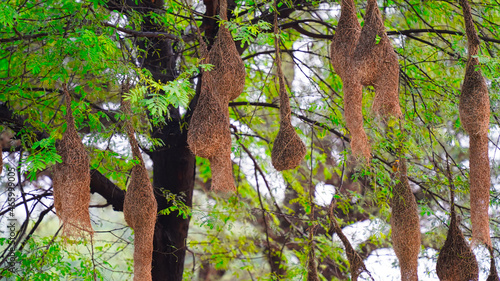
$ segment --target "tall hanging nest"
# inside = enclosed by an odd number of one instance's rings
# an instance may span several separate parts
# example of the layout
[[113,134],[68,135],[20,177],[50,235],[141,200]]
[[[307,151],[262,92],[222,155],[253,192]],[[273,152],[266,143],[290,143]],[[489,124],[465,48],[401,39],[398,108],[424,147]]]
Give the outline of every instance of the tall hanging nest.
[[459,227],[459,223],[455,209],[455,205],[454,201],[455,197],[454,192],[454,187],[449,166],[448,167],[448,174],[450,186],[451,215],[451,219],[446,241],[439,254],[436,267],[436,271],[438,276],[441,281],[461,281],[478,280],[478,264],[474,254],[465,239],[464,236]]
[[490,112],[490,105],[487,86],[480,70],[476,68],[480,65],[477,56],[479,48],[480,42],[475,29],[471,13],[471,9],[467,0],[460,0],[463,12],[468,42],[468,58],[465,76],[461,91],[462,92],[459,101],[459,112],[462,125],[469,136],[470,174],[470,190],[472,237],[474,242],[481,242],[491,247],[491,242],[489,234],[489,218],[488,214],[489,200],[490,176],[490,169],[488,153],[488,132]]
[[[282,68],[279,43],[279,33],[277,17],[277,12],[275,12],[274,21],[275,46],[276,56],[275,60],[278,79],[279,89],[280,107],[279,111],[280,115],[280,127],[271,152],[272,163],[276,170],[280,171],[284,170],[293,169],[299,165],[306,153],[306,147],[298,135],[291,123],[291,112],[290,103],[285,84],[284,74]],[[276,0],[274,1],[275,11],[277,11]]]
[[[235,189],[232,171],[231,152],[231,137],[229,129],[229,116],[228,103],[239,96],[242,92],[244,87],[246,74],[244,64],[228,29],[222,24],[219,28],[216,40],[209,52],[200,37],[201,56],[207,56],[204,63],[214,64],[214,69],[209,72],[204,72],[202,78],[202,86],[198,103],[192,117],[188,133],[188,143],[190,148],[195,155],[209,159],[211,163],[212,175],[212,189],[229,191]],[[223,0],[220,3],[220,16],[223,21],[227,21],[227,2]]]
[[54,203],[56,209],[56,213],[63,223],[63,236],[76,238],[81,237],[92,236],[93,232],[91,224],[89,212],[90,194],[90,164],[87,152],[76,130],[71,108],[71,98],[69,93],[65,84],[63,86],[64,97],[66,101],[66,114],[65,118],[67,127],[61,140],[57,142],[57,150],[62,159],[61,163],[56,164],[53,168],[52,176]]
[[344,99],[344,109],[347,126],[352,136],[351,147],[354,155],[361,156],[370,159],[370,147],[363,127],[362,104],[362,86],[373,86],[376,93],[373,104],[373,111],[382,116],[401,116],[398,93],[399,67],[397,57],[386,33],[385,28],[376,0],[368,0],[367,9],[364,19],[364,25],[362,29],[357,19],[355,6],[353,0],[342,0],[341,16],[331,46],[330,53],[332,65],[343,81]]
[[418,256],[420,249],[420,241],[421,237],[418,213],[416,201],[410,187],[407,176],[406,160],[400,158],[395,167],[397,171],[395,175],[398,181],[393,190],[393,197],[391,201],[392,214],[391,219],[392,235],[393,247],[400,264],[401,276],[401,281],[418,281],[418,276],[417,272],[418,264]]
[[[134,231],[134,281],[152,280],[151,271],[154,232],[157,214],[157,203],[154,194],[153,188],[135,137],[133,128],[130,119],[125,122],[126,130],[132,150],[133,159],[140,161],[132,168],[130,180],[125,197],[123,209],[124,216],[127,223]],[[122,101],[122,110],[127,116],[132,117],[129,101]]]

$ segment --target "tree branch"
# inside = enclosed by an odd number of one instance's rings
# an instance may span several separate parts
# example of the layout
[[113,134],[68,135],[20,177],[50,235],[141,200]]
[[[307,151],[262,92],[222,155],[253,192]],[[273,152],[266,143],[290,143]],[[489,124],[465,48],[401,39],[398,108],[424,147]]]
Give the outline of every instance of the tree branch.
[[107,202],[113,206],[113,210],[118,211],[123,211],[123,205],[126,192],[117,186],[97,170],[93,169],[91,172],[91,180],[90,185],[91,189],[91,193],[97,193],[104,197],[107,201]]

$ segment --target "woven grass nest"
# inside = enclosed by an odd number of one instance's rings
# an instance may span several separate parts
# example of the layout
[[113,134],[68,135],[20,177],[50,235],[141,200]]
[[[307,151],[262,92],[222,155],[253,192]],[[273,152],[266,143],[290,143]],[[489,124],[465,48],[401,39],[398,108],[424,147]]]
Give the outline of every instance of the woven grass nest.
[[[134,134],[134,130],[129,120],[125,124],[134,159],[140,161],[132,169],[130,180],[125,197],[123,209],[124,216],[127,223],[134,231],[134,281],[152,280],[151,271],[154,232],[157,215],[157,203],[154,194],[153,187],[150,180],[136,139]],[[122,108],[125,114],[131,116],[130,104],[125,101],[122,104]]]
[[418,213],[416,201],[410,187],[407,176],[406,160],[400,159],[397,164],[397,172],[394,174],[399,182],[395,186],[393,190],[393,197],[391,201],[392,214],[391,219],[392,235],[393,247],[400,264],[401,276],[401,281],[418,281],[418,276],[417,272],[418,264],[418,255],[420,251],[420,241],[421,237]]
[[70,238],[76,238],[92,236],[93,232],[91,224],[89,212],[90,194],[90,166],[88,154],[76,130],[71,108],[71,98],[65,84],[63,90],[66,103],[66,114],[65,118],[67,127],[61,140],[57,142],[57,150],[63,161],[57,164],[53,167],[52,176],[54,203],[57,215],[63,223],[63,236]]
[[280,54],[279,38],[278,33],[277,15],[275,14],[274,22],[275,44],[276,56],[275,60],[277,72],[279,88],[280,108],[280,127],[271,152],[272,163],[276,170],[281,171],[295,168],[300,164],[306,153],[306,147],[296,132],[291,123],[291,111],[289,98],[286,89]]
[[465,130],[469,134],[470,176],[471,219],[473,243],[481,242],[491,247],[491,240],[489,234],[489,218],[488,214],[490,181],[490,169],[488,153],[488,134],[490,111],[490,105],[488,91],[486,83],[480,69],[475,69],[480,65],[477,56],[479,49],[480,42],[475,29],[468,0],[460,0],[463,12],[468,43],[468,58],[464,81],[462,87],[459,102],[459,110],[461,122]]
[[332,65],[343,81],[344,87],[344,108],[346,123],[352,137],[351,147],[354,155],[370,159],[370,147],[363,128],[362,103],[362,86],[373,86],[376,93],[372,107],[374,112],[383,117],[394,116],[401,117],[401,110],[399,104],[398,88],[399,80],[399,66],[396,54],[388,38],[376,0],[368,0],[367,8],[364,20],[364,26],[361,28],[356,15],[354,0],[342,0],[341,16],[331,46],[330,53]]
[[[202,86],[198,103],[192,117],[188,133],[188,144],[192,152],[196,155],[210,160],[212,172],[212,189],[228,191],[235,189],[232,171],[231,152],[231,141],[228,103],[239,96],[242,92],[244,87],[246,74],[244,64],[228,29],[222,24],[219,28],[218,34],[211,49],[207,51],[204,42],[200,40],[202,56],[206,54],[205,63],[214,65],[214,69],[209,72],[204,72],[202,78]],[[220,4],[220,16],[223,21],[227,21],[227,2],[223,0]]]

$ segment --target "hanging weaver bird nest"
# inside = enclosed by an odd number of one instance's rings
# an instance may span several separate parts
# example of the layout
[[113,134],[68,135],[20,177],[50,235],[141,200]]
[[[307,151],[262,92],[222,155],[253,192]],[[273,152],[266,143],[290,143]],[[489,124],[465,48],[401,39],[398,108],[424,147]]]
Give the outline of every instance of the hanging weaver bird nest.
[[468,42],[468,58],[465,76],[461,91],[461,95],[459,101],[459,110],[461,122],[465,130],[469,134],[470,176],[470,191],[472,232],[473,242],[481,242],[491,247],[491,242],[489,234],[489,221],[488,210],[489,204],[490,170],[488,152],[488,139],[487,134],[489,125],[490,109],[490,105],[487,86],[480,70],[476,68],[480,65],[477,57],[480,41],[475,30],[470,7],[467,0],[461,0]]
[[474,254],[465,239],[463,234],[460,229],[458,220],[455,211],[452,209],[450,225],[445,243],[439,254],[436,267],[436,271],[438,276],[441,281],[461,281],[478,280],[478,264]]
[[420,249],[420,237],[421,237],[418,213],[416,201],[410,187],[407,176],[406,162],[403,158],[397,162],[395,177],[396,176],[398,181],[393,190],[393,197],[391,201],[392,214],[391,219],[392,235],[393,247],[400,264],[402,281],[418,281],[417,273],[418,261],[418,256]]
[[275,12],[274,24],[275,40],[276,60],[275,58],[278,79],[280,104],[280,127],[271,152],[272,163],[276,170],[280,171],[284,170],[293,169],[299,165],[306,153],[306,147],[296,132],[291,123],[291,111],[289,98],[287,93],[280,55],[278,26],[276,13]]
[[330,54],[332,65],[343,81],[344,86],[344,108],[346,123],[352,137],[351,147],[354,155],[362,156],[370,160],[370,147],[363,127],[362,104],[362,86],[373,86],[376,93],[373,104],[373,110],[381,116],[401,116],[398,93],[399,67],[397,57],[388,38],[376,0],[368,0],[367,10],[364,19],[364,25],[362,29],[358,22],[354,2],[351,0],[342,0],[341,16],[331,46]]
[[[151,271],[154,232],[157,214],[157,203],[154,194],[153,188],[135,137],[133,128],[130,120],[126,120],[125,125],[132,151],[133,159],[140,161],[132,169],[130,180],[125,197],[123,209],[124,216],[127,223],[134,231],[134,281],[152,280]],[[129,102],[123,100],[122,105],[123,112],[130,117],[131,113]]]
[[214,156],[224,145],[230,145],[230,134],[228,139],[229,117],[228,108],[224,106],[227,102],[222,101],[220,96],[217,96],[213,74],[209,72],[204,72],[202,78],[202,83],[200,95],[190,123],[187,140],[189,147],[194,154],[201,157],[208,158]]
[[84,237],[93,234],[89,213],[90,193],[90,166],[88,154],[76,130],[71,108],[71,99],[65,84],[63,90],[66,103],[66,114],[65,118],[67,127],[61,140],[57,142],[57,150],[62,159],[62,163],[57,163],[53,168],[52,175],[54,204],[56,209],[56,213],[63,223],[63,236],[70,237]]
[[[224,24],[221,24],[215,41],[209,53],[209,63],[214,65],[213,73],[218,95],[225,98],[227,102],[236,98],[242,93],[245,83],[245,78],[246,74],[244,64],[229,30],[225,26]],[[223,21],[227,21],[227,0],[220,0],[220,11],[219,13]]]
[[235,191],[236,189],[234,182],[233,174],[232,170],[231,151],[231,146],[224,146],[218,153],[209,159],[212,173],[212,179],[211,188],[212,190],[231,191]]
[[[202,78],[202,86],[198,103],[192,117],[188,133],[188,143],[191,150],[197,156],[209,158],[213,175],[212,186],[213,190],[235,190],[234,181],[232,173],[231,150],[231,137],[229,129],[229,115],[228,102],[238,97],[243,90],[245,82],[245,68],[242,60],[228,29],[222,24],[219,29],[215,42],[209,52],[200,35],[201,54],[207,57],[204,62],[215,65],[211,72],[204,72]],[[223,21],[227,21],[227,2],[223,0],[220,3],[220,16]]]

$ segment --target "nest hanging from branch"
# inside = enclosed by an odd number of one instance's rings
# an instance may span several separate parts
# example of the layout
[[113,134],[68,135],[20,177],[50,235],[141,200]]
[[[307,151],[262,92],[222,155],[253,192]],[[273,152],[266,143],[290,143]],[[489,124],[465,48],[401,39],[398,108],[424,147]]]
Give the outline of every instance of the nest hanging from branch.
[[204,72],[202,78],[202,84],[198,102],[190,122],[187,140],[190,149],[195,155],[206,158],[212,157],[224,146],[231,145],[230,134],[228,139],[229,117],[228,107],[224,107],[225,102],[217,94],[213,74],[209,72]]
[[[275,12],[274,24],[276,60],[275,58],[279,89],[280,107],[279,111],[280,115],[280,127],[271,152],[272,163],[276,170],[280,171],[284,170],[293,169],[299,165],[306,153],[306,147],[296,132],[291,123],[291,111],[289,98],[287,93],[280,55],[279,39],[279,33],[277,19],[277,15]],[[275,10],[277,10],[275,0]]]
[[393,197],[391,201],[391,206],[392,210],[391,221],[393,247],[400,264],[401,276],[402,281],[418,281],[418,255],[420,251],[420,241],[421,237],[418,213],[416,201],[410,187],[407,176],[406,160],[400,158],[395,167],[397,171],[395,175],[398,182],[393,189]]
[[[132,150],[133,159],[140,161],[132,168],[130,180],[125,197],[123,209],[124,216],[127,223],[134,231],[134,281],[152,280],[151,271],[154,232],[157,215],[157,203],[154,195],[154,191],[134,134],[134,130],[130,120],[125,121],[126,130]],[[132,116],[129,101],[122,101],[122,110],[128,117]]]
[[[242,92],[244,87],[246,74],[244,64],[228,29],[222,24],[219,28],[216,40],[209,52],[200,37],[201,54],[207,56],[205,63],[214,64],[214,69],[209,72],[204,72],[202,78],[202,87],[197,105],[192,117],[188,134],[188,145],[195,155],[209,159],[211,163],[212,175],[212,189],[228,191],[235,189],[232,171],[231,152],[231,137],[229,129],[229,101],[238,97]],[[220,3],[220,16],[223,21],[227,21],[227,2],[223,0]]]
[[61,140],[57,142],[57,150],[62,159],[62,163],[56,164],[53,168],[52,176],[54,203],[56,209],[56,213],[63,223],[63,236],[76,238],[81,237],[92,236],[93,232],[91,224],[89,212],[90,194],[90,164],[87,152],[76,130],[71,108],[71,98],[69,93],[65,84],[63,86],[64,97],[66,101],[66,114],[65,118],[67,127]]
[[362,29],[357,19],[355,6],[353,0],[342,0],[341,16],[331,46],[330,54],[332,65],[343,81],[344,103],[344,109],[346,121],[346,125],[352,135],[351,147],[354,155],[370,159],[370,146],[363,127],[362,104],[362,86],[373,86],[376,93],[373,104],[373,111],[384,117],[392,116],[401,117],[398,94],[399,72],[399,66],[397,57],[388,38],[376,0],[368,0],[367,10],[364,19],[364,25]]
[[479,49],[480,41],[475,30],[470,7],[467,0],[460,0],[463,12],[468,43],[468,58],[465,76],[461,91],[461,95],[459,101],[459,107],[460,119],[463,127],[469,135],[470,175],[470,195],[472,234],[474,243],[481,242],[490,247],[491,243],[489,232],[489,218],[488,214],[490,181],[490,169],[488,153],[488,134],[490,111],[490,104],[487,86],[480,70],[478,69],[479,63],[477,56]]
[[[214,65],[213,73],[215,78],[214,80],[217,90],[219,96],[223,97],[223,100],[228,102],[238,97],[244,89],[246,72],[244,64],[229,30],[225,26],[224,24],[221,24],[215,41],[209,52],[209,63]],[[220,16],[223,21],[227,21],[227,0],[220,0]]]

